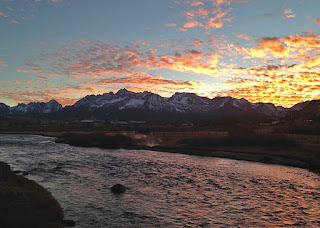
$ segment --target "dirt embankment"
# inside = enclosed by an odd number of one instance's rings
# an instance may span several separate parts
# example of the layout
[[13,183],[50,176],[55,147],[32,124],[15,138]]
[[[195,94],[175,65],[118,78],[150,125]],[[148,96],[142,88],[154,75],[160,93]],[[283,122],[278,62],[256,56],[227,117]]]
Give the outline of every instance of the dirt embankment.
[[0,162],[0,227],[7,228],[36,227],[57,228],[64,227],[63,223],[63,210],[59,204],[49,192],[35,182],[24,177],[16,174],[10,169],[10,166],[4,163]]

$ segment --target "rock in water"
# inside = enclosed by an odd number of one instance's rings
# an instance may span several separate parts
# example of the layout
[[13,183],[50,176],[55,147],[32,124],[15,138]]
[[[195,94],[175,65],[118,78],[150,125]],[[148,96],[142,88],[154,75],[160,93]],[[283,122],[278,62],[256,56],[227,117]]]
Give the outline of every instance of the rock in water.
[[112,188],[111,186],[111,191],[114,193],[120,194],[118,193],[124,193],[126,191],[126,187],[120,184],[118,184],[114,185]]
[[63,222],[65,227],[75,227],[76,224],[75,221],[71,220],[64,220]]

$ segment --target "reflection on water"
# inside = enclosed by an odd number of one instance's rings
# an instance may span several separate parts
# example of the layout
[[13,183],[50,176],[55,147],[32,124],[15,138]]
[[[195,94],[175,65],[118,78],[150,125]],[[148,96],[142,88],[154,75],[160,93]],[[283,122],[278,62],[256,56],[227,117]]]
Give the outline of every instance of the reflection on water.
[[[320,176],[303,169],[225,159],[202,157],[147,151],[123,150],[106,150],[95,148],[80,148],[62,144],[54,144],[54,138],[36,136],[0,135],[0,160],[9,163],[14,169],[30,171],[30,177],[48,189],[58,199],[65,211],[66,218],[75,220],[79,227],[217,227],[284,227],[289,226],[320,227]],[[121,183],[129,189],[122,195],[113,195],[109,189],[114,183]]]

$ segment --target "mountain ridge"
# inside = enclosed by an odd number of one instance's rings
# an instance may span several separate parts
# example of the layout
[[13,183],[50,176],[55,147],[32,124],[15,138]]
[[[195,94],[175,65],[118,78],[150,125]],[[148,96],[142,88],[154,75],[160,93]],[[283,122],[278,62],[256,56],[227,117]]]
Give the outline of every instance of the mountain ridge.
[[57,101],[53,100],[46,102],[31,102],[27,104],[19,104],[13,107],[10,107],[0,102],[0,114],[5,115],[42,115],[53,114],[56,116],[96,117],[105,118],[109,117],[116,118],[123,115],[130,116],[130,112],[135,113],[132,118],[138,116],[163,114],[172,116],[193,115],[224,116],[222,115],[248,115],[248,118],[255,116],[261,116],[279,118],[286,116],[289,112],[301,110],[312,101],[308,101],[299,103],[290,108],[285,108],[281,106],[276,106],[271,103],[261,103],[263,102],[252,103],[243,98],[239,99],[230,97],[219,97],[211,98],[198,96],[194,93],[177,92],[170,97],[163,97],[155,93],[146,91],[142,92],[132,92],[124,88],[115,93],[111,92],[97,95],[88,95],[80,99],[72,105],[63,107]]

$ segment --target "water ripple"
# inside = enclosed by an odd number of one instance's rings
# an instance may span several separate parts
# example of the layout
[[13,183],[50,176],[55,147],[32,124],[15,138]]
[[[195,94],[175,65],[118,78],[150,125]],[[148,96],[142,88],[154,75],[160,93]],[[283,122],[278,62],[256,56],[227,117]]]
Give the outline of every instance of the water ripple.
[[[8,163],[16,170],[30,171],[29,178],[34,179],[53,193],[65,210],[66,217],[77,222],[77,227],[292,227],[296,226],[309,227],[320,227],[320,176],[303,169],[216,158],[211,158],[147,151],[123,150],[106,150],[95,148],[81,148],[54,143],[54,138],[38,136],[10,135],[0,135],[0,160]],[[109,189],[114,183],[121,183],[129,189],[124,195],[113,195]]]

